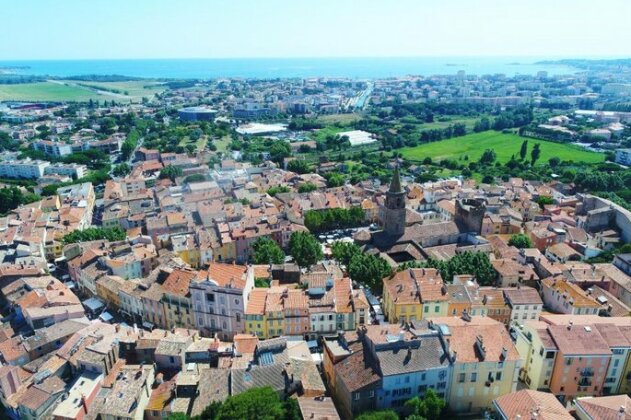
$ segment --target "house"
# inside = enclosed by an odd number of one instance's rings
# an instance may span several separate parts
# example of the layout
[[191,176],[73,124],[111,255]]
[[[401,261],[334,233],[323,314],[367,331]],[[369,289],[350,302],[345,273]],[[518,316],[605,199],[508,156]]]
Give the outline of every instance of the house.
[[143,415],[150,398],[151,392],[151,388],[154,382],[155,372],[153,365],[126,365],[121,370],[110,391],[103,396],[97,397],[99,406],[98,413],[103,420],[122,420],[141,419]]
[[431,327],[438,331],[443,339],[449,343],[449,351],[453,356],[451,381],[447,399],[452,410],[461,413],[479,413],[491,405],[493,400],[499,396],[516,391],[519,371],[522,364],[522,360],[513,343],[508,332],[503,324],[487,317],[470,316],[466,315],[460,318],[454,317],[433,318],[430,322]]
[[230,340],[235,334],[245,332],[245,322],[244,315],[246,303],[249,299],[250,293],[254,286],[254,271],[252,267],[233,264],[216,263],[212,262],[206,270],[199,271],[198,281],[191,283],[190,290],[195,326],[203,336],[214,336],[217,332],[223,340]]
[[527,320],[538,320],[540,314],[543,308],[543,302],[537,290],[531,287],[523,286],[525,287],[502,289],[506,300],[511,309],[511,316],[510,314],[511,323],[522,323]]
[[87,372],[83,372],[75,381],[68,391],[68,396],[57,405],[53,411],[52,415],[55,420],[83,420],[86,415],[90,411],[98,392],[101,388],[102,381],[104,377],[101,373]]
[[446,316],[449,305],[447,292],[447,288],[438,270],[430,268],[420,268],[416,269],[409,269],[398,272],[390,278],[384,279],[383,310],[391,324],[401,321],[410,321],[419,320],[429,317],[435,317]]
[[598,313],[600,309],[600,305],[593,296],[584,291],[577,285],[569,282],[563,278],[546,278],[541,283],[543,302],[548,310],[558,313],[579,315],[584,314],[589,315]]

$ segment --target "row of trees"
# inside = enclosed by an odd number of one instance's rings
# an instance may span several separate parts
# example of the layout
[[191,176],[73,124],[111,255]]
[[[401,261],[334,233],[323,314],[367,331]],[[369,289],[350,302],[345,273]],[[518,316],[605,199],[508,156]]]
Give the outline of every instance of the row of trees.
[[382,290],[383,279],[387,277],[392,273],[392,269],[386,261],[378,256],[364,253],[359,246],[353,243],[337,241],[332,246],[332,255],[341,265],[345,267],[348,274],[351,279],[365,286],[378,293]]
[[480,252],[472,252],[468,251],[463,253],[457,254],[449,260],[440,260],[433,258],[429,258],[428,260],[421,262],[416,261],[402,264],[398,270],[417,267],[422,268],[434,268],[438,270],[445,281],[451,281],[455,275],[469,274],[474,275],[478,283],[483,286],[494,285],[496,280],[496,274],[494,269],[487,254]]
[[321,210],[310,210],[304,213],[304,224],[311,232],[318,233],[338,229],[350,228],[360,226],[365,223],[365,212],[360,206],[354,206],[349,209],[336,208]]
[[290,398],[282,400],[276,391],[270,387],[260,387],[256,388],[252,388],[242,393],[230,396],[223,401],[217,401],[213,402],[205,408],[201,415],[192,418],[183,413],[174,413],[169,416],[167,420],[223,420],[242,419],[265,420],[302,420],[300,409],[296,399]]
[[62,240],[63,244],[68,244],[80,242],[84,242],[100,240],[106,240],[111,242],[124,240],[126,237],[126,232],[122,229],[117,227],[111,228],[91,227],[84,230],[75,230],[65,235]]
[[[291,235],[288,249],[290,254],[296,263],[302,268],[307,268],[315,264],[323,258],[323,253],[320,244],[313,235],[306,232],[295,232]],[[279,264],[285,261],[285,254],[281,247],[270,237],[260,237],[252,245],[254,253],[252,258],[255,264]]]

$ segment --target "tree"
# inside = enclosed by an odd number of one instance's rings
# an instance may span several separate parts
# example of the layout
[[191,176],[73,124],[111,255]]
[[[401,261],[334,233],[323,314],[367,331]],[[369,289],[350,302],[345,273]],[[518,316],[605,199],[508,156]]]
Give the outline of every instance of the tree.
[[188,420],[189,418],[185,413],[179,412],[178,412],[170,414],[167,418],[167,420]]
[[126,237],[126,232],[118,227],[111,228],[92,227],[82,230],[76,230],[66,234],[62,239],[62,243],[67,244],[81,242],[86,242],[100,240],[106,240],[112,242],[124,240]]
[[496,273],[487,254],[480,252],[473,252],[467,251],[456,255],[447,261],[430,258],[424,262],[418,262],[404,263],[398,267],[402,270],[413,267],[417,267],[436,268],[440,273],[442,278],[446,281],[451,281],[455,275],[467,274],[474,275],[478,283],[483,286],[495,284],[496,277]]
[[351,242],[336,241],[333,244],[331,249],[333,258],[336,260],[342,265],[347,267],[354,256],[362,253],[361,248],[357,245]]
[[392,269],[386,261],[380,257],[373,255],[362,253],[353,255],[348,265],[347,270],[351,279],[368,287],[375,292],[380,292],[383,285],[383,279],[392,273]]
[[323,258],[323,253],[320,245],[314,236],[307,232],[293,232],[290,238],[289,247],[290,253],[298,265],[303,268],[307,268],[315,264]]
[[554,204],[554,201],[552,197],[548,196],[539,196],[536,201],[540,208],[543,210],[546,205],[549,205]]
[[492,149],[486,149],[483,153],[479,161],[480,161],[481,164],[489,164],[493,163],[496,159],[496,154],[494,150]]
[[198,174],[192,174],[184,178],[184,182],[187,183],[194,183],[207,181],[205,175],[197,173]]
[[300,174],[305,174],[310,172],[311,170],[310,166],[307,161],[304,160],[294,159],[287,164],[287,170],[293,172]]
[[539,143],[536,143],[533,148],[531,152],[531,160],[533,167],[539,158],[541,153]]
[[285,158],[291,156],[291,148],[288,142],[281,140],[277,140],[271,145],[270,150],[270,156],[271,160],[275,162],[280,164]]
[[284,405],[279,396],[270,386],[250,389],[242,393],[228,397],[220,407],[215,418],[219,420],[245,419],[262,420],[273,420],[285,418],[285,412]]
[[527,248],[532,248],[533,246],[531,239],[526,235],[524,234],[514,234],[516,235],[512,235],[508,242],[508,246],[513,246],[520,249]]
[[253,259],[255,264],[280,264],[284,262],[285,256],[283,251],[275,241],[268,237],[260,237],[253,243],[252,247],[254,251]]
[[311,182],[305,182],[298,187],[298,192],[301,193],[306,193],[311,192],[317,190],[317,185]]
[[130,173],[131,171],[131,167],[126,163],[122,163],[118,165],[113,169],[113,175],[120,177],[122,177]]
[[282,186],[275,186],[268,189],[267,194],[268,194],[272,197],[273,197],[280,193],[286,193],[290,191],[289,187],[281,185]]
[[519,154],[520,154],[521,160],[524,160],[526,157],[527,153],[528,141],[526,140],[525,139],[522,143]]
[[165,166],[160,172],[159,177],[159,179],[167,179],[167,178],[174,182],[176,178],[183,175],[183,172],[181,167],[170,165]]
[[558,167],[561,161],[560,158],[556,157],[553,157],[549,159],[549,163],[550,167],[554,168]]
[[417,416],[413,418],[420,418],[428,420],[441,420],[441,415],[446,406],[445,400],[439,397],[433,389],[428,389],[422,398],[417,396],[405,402],[405,407],[411,409],[411,416]]
[[327,181],[327,188],[331,188],[339,187],[345,184],[345,179],[343,175],[339,173],[330,173],[325,176]]
[[374,411],[364,413],[356,417],[356,420],[399,420],[397,413],[391,410],[380,410]]

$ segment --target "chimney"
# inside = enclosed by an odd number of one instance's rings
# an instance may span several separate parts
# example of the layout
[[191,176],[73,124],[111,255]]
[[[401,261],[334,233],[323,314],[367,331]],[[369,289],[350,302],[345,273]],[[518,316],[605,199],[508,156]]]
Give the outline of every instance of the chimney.
[[86,400],[85,395],[81,394],[81,404],[86,414],[88,413],[88,408]]

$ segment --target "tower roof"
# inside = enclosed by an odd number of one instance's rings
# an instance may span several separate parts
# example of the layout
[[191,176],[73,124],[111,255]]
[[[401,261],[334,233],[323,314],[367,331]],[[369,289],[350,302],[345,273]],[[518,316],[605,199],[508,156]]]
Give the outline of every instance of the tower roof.
[[395,193],[399,193],[402,192],[402,188],[400,178],[399,169],[398,165],[397,165],[394,170],[393,176],[390,185],[389,192]]

